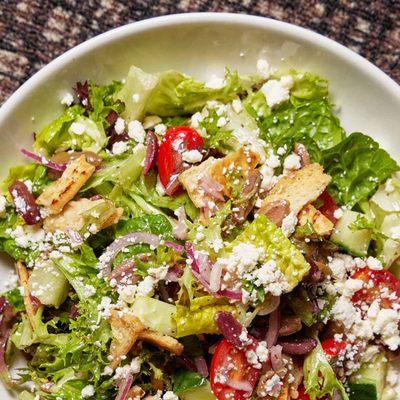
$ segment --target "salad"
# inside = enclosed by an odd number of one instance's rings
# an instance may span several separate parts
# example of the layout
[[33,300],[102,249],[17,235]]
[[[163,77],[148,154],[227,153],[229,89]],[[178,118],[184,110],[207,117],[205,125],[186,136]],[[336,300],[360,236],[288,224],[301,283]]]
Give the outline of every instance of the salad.
[[[15,261],[0,299],[0,375],[5,385],[23,400],[115,399],[120,400],[290,400],[400,400],[400,181],[398,164],[372,138],[359,132],[345,134],[329,96],[327,80],[308,72],[273,70],[265,59],[259,59],[253,75],[240,75],[227,69],[224,78],[212,75],[205,83],[173,70],[151,75],[132,65],[126,79],[100,86],[93,82],[80,82],[61,98],[63,110],[56,119],[34,134],[33,149],[21,149],[28,162],[11,168],[0,189],[0,248]],[[27,362],[12,371],[13,362],[22,355]]]

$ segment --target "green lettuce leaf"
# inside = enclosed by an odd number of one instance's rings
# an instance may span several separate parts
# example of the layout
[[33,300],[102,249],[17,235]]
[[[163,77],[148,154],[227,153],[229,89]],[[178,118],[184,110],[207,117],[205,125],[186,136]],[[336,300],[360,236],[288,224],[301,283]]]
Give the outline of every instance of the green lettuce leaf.
[[225,74],[225,84],[220,88],[209,88],[204,83],[175,71],[169,71],[159,74],[159,79],[157,84],[151,94],[146,106],[146,112],[164,117],[191,114],[202,109],[207,101],[214,100],[226,103],[234,99],[238,93],[243,93],[250,83],[241,80],[237,73],[227,70]]
[[309,395],[311,400],[321,398],[326,395],[332,396],[335,390],[338,391],[344,400],[348,400],[348,396],[341,382],[337,378],[317,338],[318,343],[316,348],[310,353],[306,357],[304,361],[303,370],[304,378],[303,383],[305,388],[305,392]]
[[14,315],[15,314],[22,311],[26,309],[25,308],[23,298],[19,289],[20,288],[14,288],[2,294],[2,298],[3,296],[13,308]]
[[368,136],[358,132],[353,133],[340,143],[334,147],[324,152],[322,163],[326,173],[332,176],[332,180],[328,188],[328,190],[338,204],[352,207],[373,194],[381,183],[391,176],[395,172],[399,170],[398,164],[389,155],[386,151],[380,148],[378,143]]
[[173,380],[174,384],[173,389],[174,393],[178,394],[197,387],[204,385],[207,379],[198,373],[191,371],[183,369],[179,369],[174,373]]
[[230,312],[236,315],[237,314],[237,310],[235,306],[227,304],[225,299],[217,299],[211,296],[202,296],[192,300],[189,307],[178,305],[176,307],[176,312],[173,318],[176,323],[176,332],[175,337],[179,338],[185,336],[201,334],[216,334],[220,332],[215,322],[215,317],[218,312],[223,311]]
[[245,228],[243,232],[238,235],[233,241],[228,244],[224,250],[224,256],[228,255],[232,250],[236,246],[240,243],[250,243],[258,247],[262,247],[265,252],[265,260],[273,259],[278,267],[282,272],[291,288],[292,289],[299,283],[309,270],[310,267],[302,254],[290,241],[276,225],[271,222],[265,215],[259,215],[252,223]]

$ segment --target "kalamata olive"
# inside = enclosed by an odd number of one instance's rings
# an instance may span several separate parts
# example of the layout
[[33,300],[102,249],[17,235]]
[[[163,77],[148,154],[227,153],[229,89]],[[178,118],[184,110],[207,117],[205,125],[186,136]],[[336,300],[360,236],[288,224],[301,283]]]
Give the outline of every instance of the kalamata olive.
[[84,152],[60,152],[55,154],[51,157],[51,161],[52,161],[58,164],[67,164],[72,161],[78,158],[83,154],[86,156],[86,161],[91,164],[97,167],[101,165],[102,161],[101,157],[96,154],[96,153],[90,151],[86,151]]
[[20,181],[15,180],[8,190],[12,197],[17,211],[28,225],[33,225],[40,222],[41,218],[40,209],[36,202],[35,198],[26,185],[26,184]]

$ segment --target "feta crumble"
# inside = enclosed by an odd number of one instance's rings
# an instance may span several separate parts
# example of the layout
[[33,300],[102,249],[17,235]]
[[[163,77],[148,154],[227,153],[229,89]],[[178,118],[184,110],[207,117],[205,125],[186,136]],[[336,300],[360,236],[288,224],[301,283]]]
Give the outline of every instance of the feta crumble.
[[143,143],[145,139],[146,133],[140,121],[135,120],[128,123],[128,136],[133,139],[137,142],[139,143]]
[[81,123],[77,122],[73,122],[70,127],[69,130],[71,133],[78,135],[82,135],[85,131],[85,125]]
[[183,161],[185,161],[189,163],[197,163],[201,161],[203,156],[202,155],[199,150],[193,149],[195,150],[188,150],[183,152],[182,157]]
[[66,93],[65,93],[61,99],[61,104],[64,105],[69,106],[73,104],[74,98],[72,94],[68,92]]
[[261,88],[261,90],[264,95],[268,105],[271,108],[284,102],[289,100],[289,96],[290,90],[293,84],[293,79],[289,76],[285,76],[287,77],[282,77],[279,81],[274,79],[266,82]]
[[122,118],[118,117],[115,123],[114,128],[116,133],[120,135],[121,134],[124,132],[125,128],[125,120]]

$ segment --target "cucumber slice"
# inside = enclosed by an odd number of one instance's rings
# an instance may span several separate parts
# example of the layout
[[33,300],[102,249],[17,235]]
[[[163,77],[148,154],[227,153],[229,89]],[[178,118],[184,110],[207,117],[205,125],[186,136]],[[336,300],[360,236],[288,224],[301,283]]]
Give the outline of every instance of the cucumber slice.
[[151,329],[167,335],[173,335],[176,330],[175,324],[172,317],[176,312],[176,306],[148,297],[138,297],[134,302],[131,307],[133,314],[138,317],[145,326]]
[[386,381],[387,367],[387,360],[384,354],[380,353],[372,363],[371,362],[363,364],[359,370],[355,374],[351,376],[349,381],[350,395],[350,400],[381,400]]
[[49,260],[37,264],[29,278],[29,285],[31,293],[40,300],[41,303],[48,306],[53,306],[57,308],[64,302],[68,294],[69,286],[69,282],[58,268]]
[[331,240],[342,247],[350,253],[357,256],[366,256],[369,246],[371,239],[371,231],[368,229],[364,229],[356,231],[350,230],[349,225],[354,222],[355,222],[358,216],[362,216],[362,214],[354,211],[346,210],[343,213],[343,215],[337,223],[331,236]]

